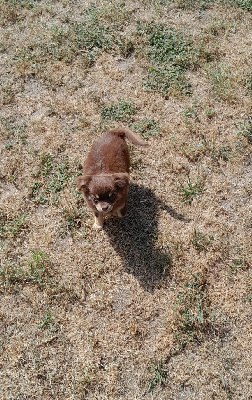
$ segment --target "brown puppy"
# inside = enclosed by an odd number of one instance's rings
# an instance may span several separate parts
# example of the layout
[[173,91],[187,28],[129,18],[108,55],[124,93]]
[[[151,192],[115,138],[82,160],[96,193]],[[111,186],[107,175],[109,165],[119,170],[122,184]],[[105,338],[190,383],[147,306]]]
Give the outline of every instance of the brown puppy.
[[130,161],[128,147],[125,141],[125,137],[134,144],[144,146],[148,144],[130,130],[123,128],[118,129],[114,129],[104,134],[98,139],[93,144],[85,162],[83,170],[83,175],[77,179],[77,183],[78,189],[82,191],[84,198],[89,206],[94,211],[95,217],[94,227],[97,229],[102,229],[105,215],[116,214],[121,217],[126,215],[127,209],[127,198],[129,182],[129,173]]

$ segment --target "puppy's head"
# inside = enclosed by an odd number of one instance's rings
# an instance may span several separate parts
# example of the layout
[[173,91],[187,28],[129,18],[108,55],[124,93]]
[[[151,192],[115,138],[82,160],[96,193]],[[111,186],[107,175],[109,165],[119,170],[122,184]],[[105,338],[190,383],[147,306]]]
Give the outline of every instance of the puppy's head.
[[77,179],[77,185],[79,190],[83,191],[84,196],[89,203],[98,211],[106,214],[111,212],[114,206],[120,198],[124,195],[129,183],[129,177],[127,173],[114,173],[116,174],[104,175],[82,176]]

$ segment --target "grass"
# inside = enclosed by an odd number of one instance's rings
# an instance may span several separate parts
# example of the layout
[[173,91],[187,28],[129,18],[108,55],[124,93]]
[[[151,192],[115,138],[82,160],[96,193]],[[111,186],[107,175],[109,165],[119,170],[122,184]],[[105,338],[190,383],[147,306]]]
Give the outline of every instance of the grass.
[[233,256],[229,263],[229,268],[228,273],[230,277],[237,274],[239,272],[246,271],[244,270],[249,270],[250,266],[251,266],[250,255],[248,252],[240,247],[238,247],[235,252],[236,253],[234,257]]
[[59,198],[60,193],[66,186],[69,181],[76,173],[76,169],[71,166],[68,158],[64,157],[59,160],[55,158],[52,154],[47,153],[37,157],[39,158],[39,163],[36,169],[32,174],[33,182],[29,188],[29,195],[32,200],[39,204],[43,204],[48,203],[56,204]]
[[252,72],[248,73],[247,73],[245,78],[244,80],[244,84],[248,94],[252,96]]
[[203,273],[199,273],[195,274],[190,271],[190,280],[184,284],[184,290],[177,295],[178,313],[176,328],[174,334],[180,349],[182,349],[187,346],[190,342],[195,340],[198,341],[203,340],[204,336],[214,331],[217,315],[216,310],[212,309],[208,293],[208,285]]
[[203,193],[204,189],[204,188],[203,184],[197,181],[193,184],[191,181],[191,177],[190,179],[189,175],[186,182],[187,183],[182,186],[178,186],[177,189],[180,191],[182,199],[184,203],[191,203],[195,197]]
[[[178,4],[180,8],[185,9],[191,9],[195,10],[200,9],[204,10],[211,7],[212,4],[217,3],[218,3],[218,0],[178,0]],[[219,3],[224,4],[236,6],[240,7],[245,10],[250,11],[252,10],[251,0],[220,0]]]
[[19,142],[22,144],[27,144],[25,134],[26,126],[27,126],[25,122],[22,122],[22,123],[18,125],[14,123],[9,123],[3,119],[0,119],[0,125],[4,130],[7,134],[7,138],[6,142],[5,147],[8,150],[14,148],[17,143]]
[[36,285],[41,289],[44,289],[49,283],[49,275],[48,268],[49,264],[47,255],[42,251],[32,251],[32,254],[29,260],[25,263],[12,264],[4,263],[1,265],[0,276],[0,282],[3,289],[5,291],[10,289],[17,284],[23,285],[29,283]]
[[[15,7],[19,7],[26,8],[30,9],[34,7],[34,3],[36,2],[29,0],[8,0],[8,5]],[[4,0],[4,3],[7,3],[7,0]]]
[[136,107],[134,103],[130,100],[119,99],[117,103],[113,102],[107,106],[102,106],[100,110],[103,121],[107,122],[111,121],[126,122],[129,124],[133,122],[133,116],[135,115],[136,111]]
[[83,225],[83,224],[87,218],[87,214],[83,208],[79,204],[79,206],[75,208],[71,207],[61,210],[61,222],[58,231],[61,237],[67,236],[69,235],[73,235],[82,228],[82,232],[85,231],[85,225]]
[[211,235],[208,236],[202,232],[196,229],[194,231],[192,242],[196,249],[201,252],[201,251],[205,252],[211,243],[213,239],[213,236]]
[[54,335],[59,329],[59,324],[56,319],[53,315],[51,311],[48,309],[46,310],[45,310],[42,321],[38,324],[38,328],[41,330],[45,330],[49,331],[51,335]]
[[247,139],[248,143],[251,143],[252,141],[252,114],[248,114],[244,119],[243,121],[236,124],[236,130],[237,134],[242,136]]
[[192,94],[190,84],[185,77],[185,71],[193,64],[192,55],[192,42],[189,38],[173,29],[169,29],[166,25],[160,24],[150,23],[148,24],[139,24],[138,29],[139,35],[146,35],[148,45],[146,53],[152,65],[149,69],[147,78],[143,83],[145,88],[151,90],[159,92],[165,96],[167,96],[172,93],[179,93],[187,95]]
[[164,386],[168,379],[167,370],[167,369],[163,361],[156,361],[156,362],[149,366],[148,369],[152,376],[149,380],[148,386],[147,387],[147,391],[152,394],[157,386]]
[[33,71],[37,73],[46,70],[48,63],[54,63],[57,61],[61,61],[67,64],[71,64],[76,56],[82,64],[84,68],[90,68],[93,64],[100,53],[105,52],[122,55],[123,57],[127,57],[135,50],[130,40],[125,40],[122,34],[114,34],[118,26],[111,20],[111,16],[116,12],[116,20],[120,16],[122,27],[127,15],[127,11],[122,3],[120,8],[118,5],[116,8],[109,6],[100,8],[93,5],[86,9],[82,14],[82,22],[68,22],[68,24],[51,26],[50,23],[46,28],[46,32],[40,40],[35,40],[23,46],[20,51],[16,53],[15,58],[18,67],[23,66],[25,70],[28,66]]
[[234,90],[232,82],[232,75],[230,67],[226,64],[222,63],[216,63],[216,62],[206,66],[206,72],[210,80],[212,88],[213,94],[222,100],[227,101],[231,101],[234,97]]
[[[125,2],[121,0],[94,2],[4,0],[0,3],[1,51],[0,182],[0,328],[1,399],[132,400],[197,398],[201,400],[249,398],[251,362],[250,348],[251,268],[251,224],[249,220],[251,169],[251,78],[248,65],[251,38],[249,4],[246,0],[185,0]],[[103,131],[125,125],[149,141],[147,148],[130,145],[131,162],[128,212],[125,218],[106,218],[103,231],[97,232],[92,227],[94,218],[76,187],[76,181],[92,143]]]
[[139,133],[140,133],[143,138],[147,138],[153,136],[159,136],[160,134],[160,128],[155,120],[151,120],[147,118],[143,118],[143,119],[137,121],[133,126],[133,130]]
[[14,238],[17,234],[26,229],[27,229],[27,226],[25,222],[27,216],[26,212],[20,213],[22,214],[16,213],[10,217],[6,216],[0,209],[0,237],[5,238]]

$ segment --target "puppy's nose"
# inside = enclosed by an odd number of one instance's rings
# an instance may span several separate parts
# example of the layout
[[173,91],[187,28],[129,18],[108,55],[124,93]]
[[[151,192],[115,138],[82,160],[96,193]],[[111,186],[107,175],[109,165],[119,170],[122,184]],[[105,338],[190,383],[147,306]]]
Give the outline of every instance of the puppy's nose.
[[109,207],[109,205],[103,205],[102,208],[103,211],[107,211]]

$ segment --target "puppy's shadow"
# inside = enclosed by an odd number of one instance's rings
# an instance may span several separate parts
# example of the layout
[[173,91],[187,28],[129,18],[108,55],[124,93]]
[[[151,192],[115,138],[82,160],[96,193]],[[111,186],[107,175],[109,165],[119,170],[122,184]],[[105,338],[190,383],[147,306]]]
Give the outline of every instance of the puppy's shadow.
[[111,243],[115,250],[121,257],[127,270],[135,276],[143,287],[148,291],[153,291],[154,287],[160,283],[169,272],[171,264],[171,257],[169,248],[162,249],[157,247],[157,237],[158,233],[157,229],[158,223],[157,218],[159,208],[165,209],[172,217],[188,223],[188,220],[158,199],[150,189],[131,183],[129,190],[128,205],[128,214],[123,218],[113,218],[109,219],[105,222],[104,229],[107,233]]

